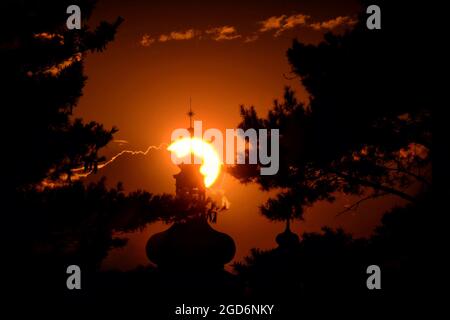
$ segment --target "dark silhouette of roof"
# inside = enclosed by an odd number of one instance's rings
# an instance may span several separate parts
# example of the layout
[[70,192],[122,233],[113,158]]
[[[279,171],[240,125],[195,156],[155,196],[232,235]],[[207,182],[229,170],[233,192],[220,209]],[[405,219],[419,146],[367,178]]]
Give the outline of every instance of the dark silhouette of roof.
[[175,223],[168,229],[152,236],[149,240],[146,248],[148,258],[161,268],[171,269],[182,268],[209,269],[222,269],[224,265],[232,260],[235,254],[235,244],[232,238],[226,234],[214,230],[208,223],[205,217],[201,217],[189,219],[188,221]]

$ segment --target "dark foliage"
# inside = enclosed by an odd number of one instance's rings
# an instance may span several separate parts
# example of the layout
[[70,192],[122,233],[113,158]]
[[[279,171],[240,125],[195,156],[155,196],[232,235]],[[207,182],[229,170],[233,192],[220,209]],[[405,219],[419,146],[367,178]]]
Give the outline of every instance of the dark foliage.
[[[410,89],[417,87],[414,68],[407,58],[414,49],[416,41],[406,36],[399,42],[397,25],[392,24],[392,16],[383,17],[383,28],[379,30],[367,30],[363,14],[362,19],[353,29],[341,34],[328,33],[319,45],[307,45],[295,39],[286,55],[294,73],[311,96],[308,104],[298,102],[291,88],[286,87],[283,102],[275,101],[273,107],[265,118],[260,118],[253,107],[241,107],[241,128],[263,128],[280,130],[280,170],[276,176],[261,176],[257,165],[232,167],[230,172],[243,182],[256,181],[263,189],[282,188],[283,192],[275,199],[270,200],[262,209],[262,213],[271,219],[302,218],[303,208],[321,200],[333,201],[337,191],[372,198],[391,193],[410,202],[416,201],[412,190],[428,190],[431,185],[431,109],[428,103],[422,103]],[[383,12],[396,9],[384,4]]]
[[423,194],[417,201],[402,208],[396,208],[385,214],[380,225],[376,229],[374,234],[369,239],[356,239],[341,230],[334,230],[324,227],[321,233],[304,233],[301,242],[294,248],[286,251],[281,247],[266,251],[254,249],[244,262],[234,264],[234,268],[252,296],[290,301],[296,300],[313,302],[317,299],[347,301],[361,301],[365,298],[375,304],[376,294],[367,290],[365,282],[367,278],[366,268],[373,264],[380,266],[382,274],[383,299],[384,303],[401,295],[404,300],[416,296],[420,296],[425,284],[420,276],[423,271],[428,243],[418,232],[423,226],[421,215],[426,211],[430,212],[432,201],[431,194]]
[[[72,119],[72,112],[81,96],[86,80],[83,70],[83,58],[88,52],[101,51],[106,48],[107,43],[114,39],[114,34],[122,21],[121,17],[112,23],[103,22],[94,30],[90,29],[87,23],[96,1],[10,1],[2,2],[0,11],[5,13],[0,22],[0,59],[3,119],[7,122],[3,128],[5,132],[5,158],[8,169],[3,177],[4,184],[9,190],[38,183],[48,176],[59,179],[63,173],[66,179],[70,179],[72,169],[99,161],[98,151],[108,143],[117,130],[113,128],[108,130],[96,122],[85,123],[80,119]],[[68,30],[66,26],[66,8],[72,4],[78,4],[81,8],[83,24],[81,30]]]

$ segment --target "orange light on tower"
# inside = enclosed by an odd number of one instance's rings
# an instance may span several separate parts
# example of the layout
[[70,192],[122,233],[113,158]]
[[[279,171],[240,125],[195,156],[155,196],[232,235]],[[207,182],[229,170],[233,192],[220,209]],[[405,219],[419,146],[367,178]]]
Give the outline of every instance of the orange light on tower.
[[202,164],[200,167],[200,172],[204,177],[204,183],[207,188],[213,185],[220,173],[221,167],[221,161],[217,151],[215,149],[211,144],[197,137],[186,137],[175,141],[170,144],[167,150],[174,153],[178,159],[182,159],[192,154],[202,160]]

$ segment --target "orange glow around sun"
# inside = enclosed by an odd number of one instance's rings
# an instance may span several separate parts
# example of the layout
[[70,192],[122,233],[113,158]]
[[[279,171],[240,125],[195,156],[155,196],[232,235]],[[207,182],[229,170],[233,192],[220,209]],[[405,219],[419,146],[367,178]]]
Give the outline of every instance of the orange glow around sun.
[[200,172],[204,177],[204,183],[207,188],[213,185],[219,175],[221,168],[221,161],[217,151],[215,149],[211,144],[204,141],[199,138],[193,137],[191,138],[184,138],[174,141],[168,146],[167,150],[175,154],[177,158],[181,159],[192,154],[202,160],[202,164],[200,168]]

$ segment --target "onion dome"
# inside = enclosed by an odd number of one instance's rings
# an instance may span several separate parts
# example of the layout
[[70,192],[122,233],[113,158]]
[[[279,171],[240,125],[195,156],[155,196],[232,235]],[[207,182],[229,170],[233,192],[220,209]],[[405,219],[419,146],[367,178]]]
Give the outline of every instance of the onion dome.
[[153,235],[148,241],[146,249],[148,258],[160,268],[165,269],[187,268],[204,269],[218,268],[222,269],[224,265],[232,260],[235,254],[236,249],[235,244],[232,238],[226,234],[217,231],[212,228],[204,217],[197,217],[184,222],[180,222],[174,223],[171,227],[164,231]]
[[285,249],[289,249],[293,248],[298,245],[299,245],[300,241],[298,235],[294,233],[290,230],[290,225],[289,220],[287,220],[286,227],[285,231],[281,233],[276,236],[276,241],[279,246],[279,248]]

